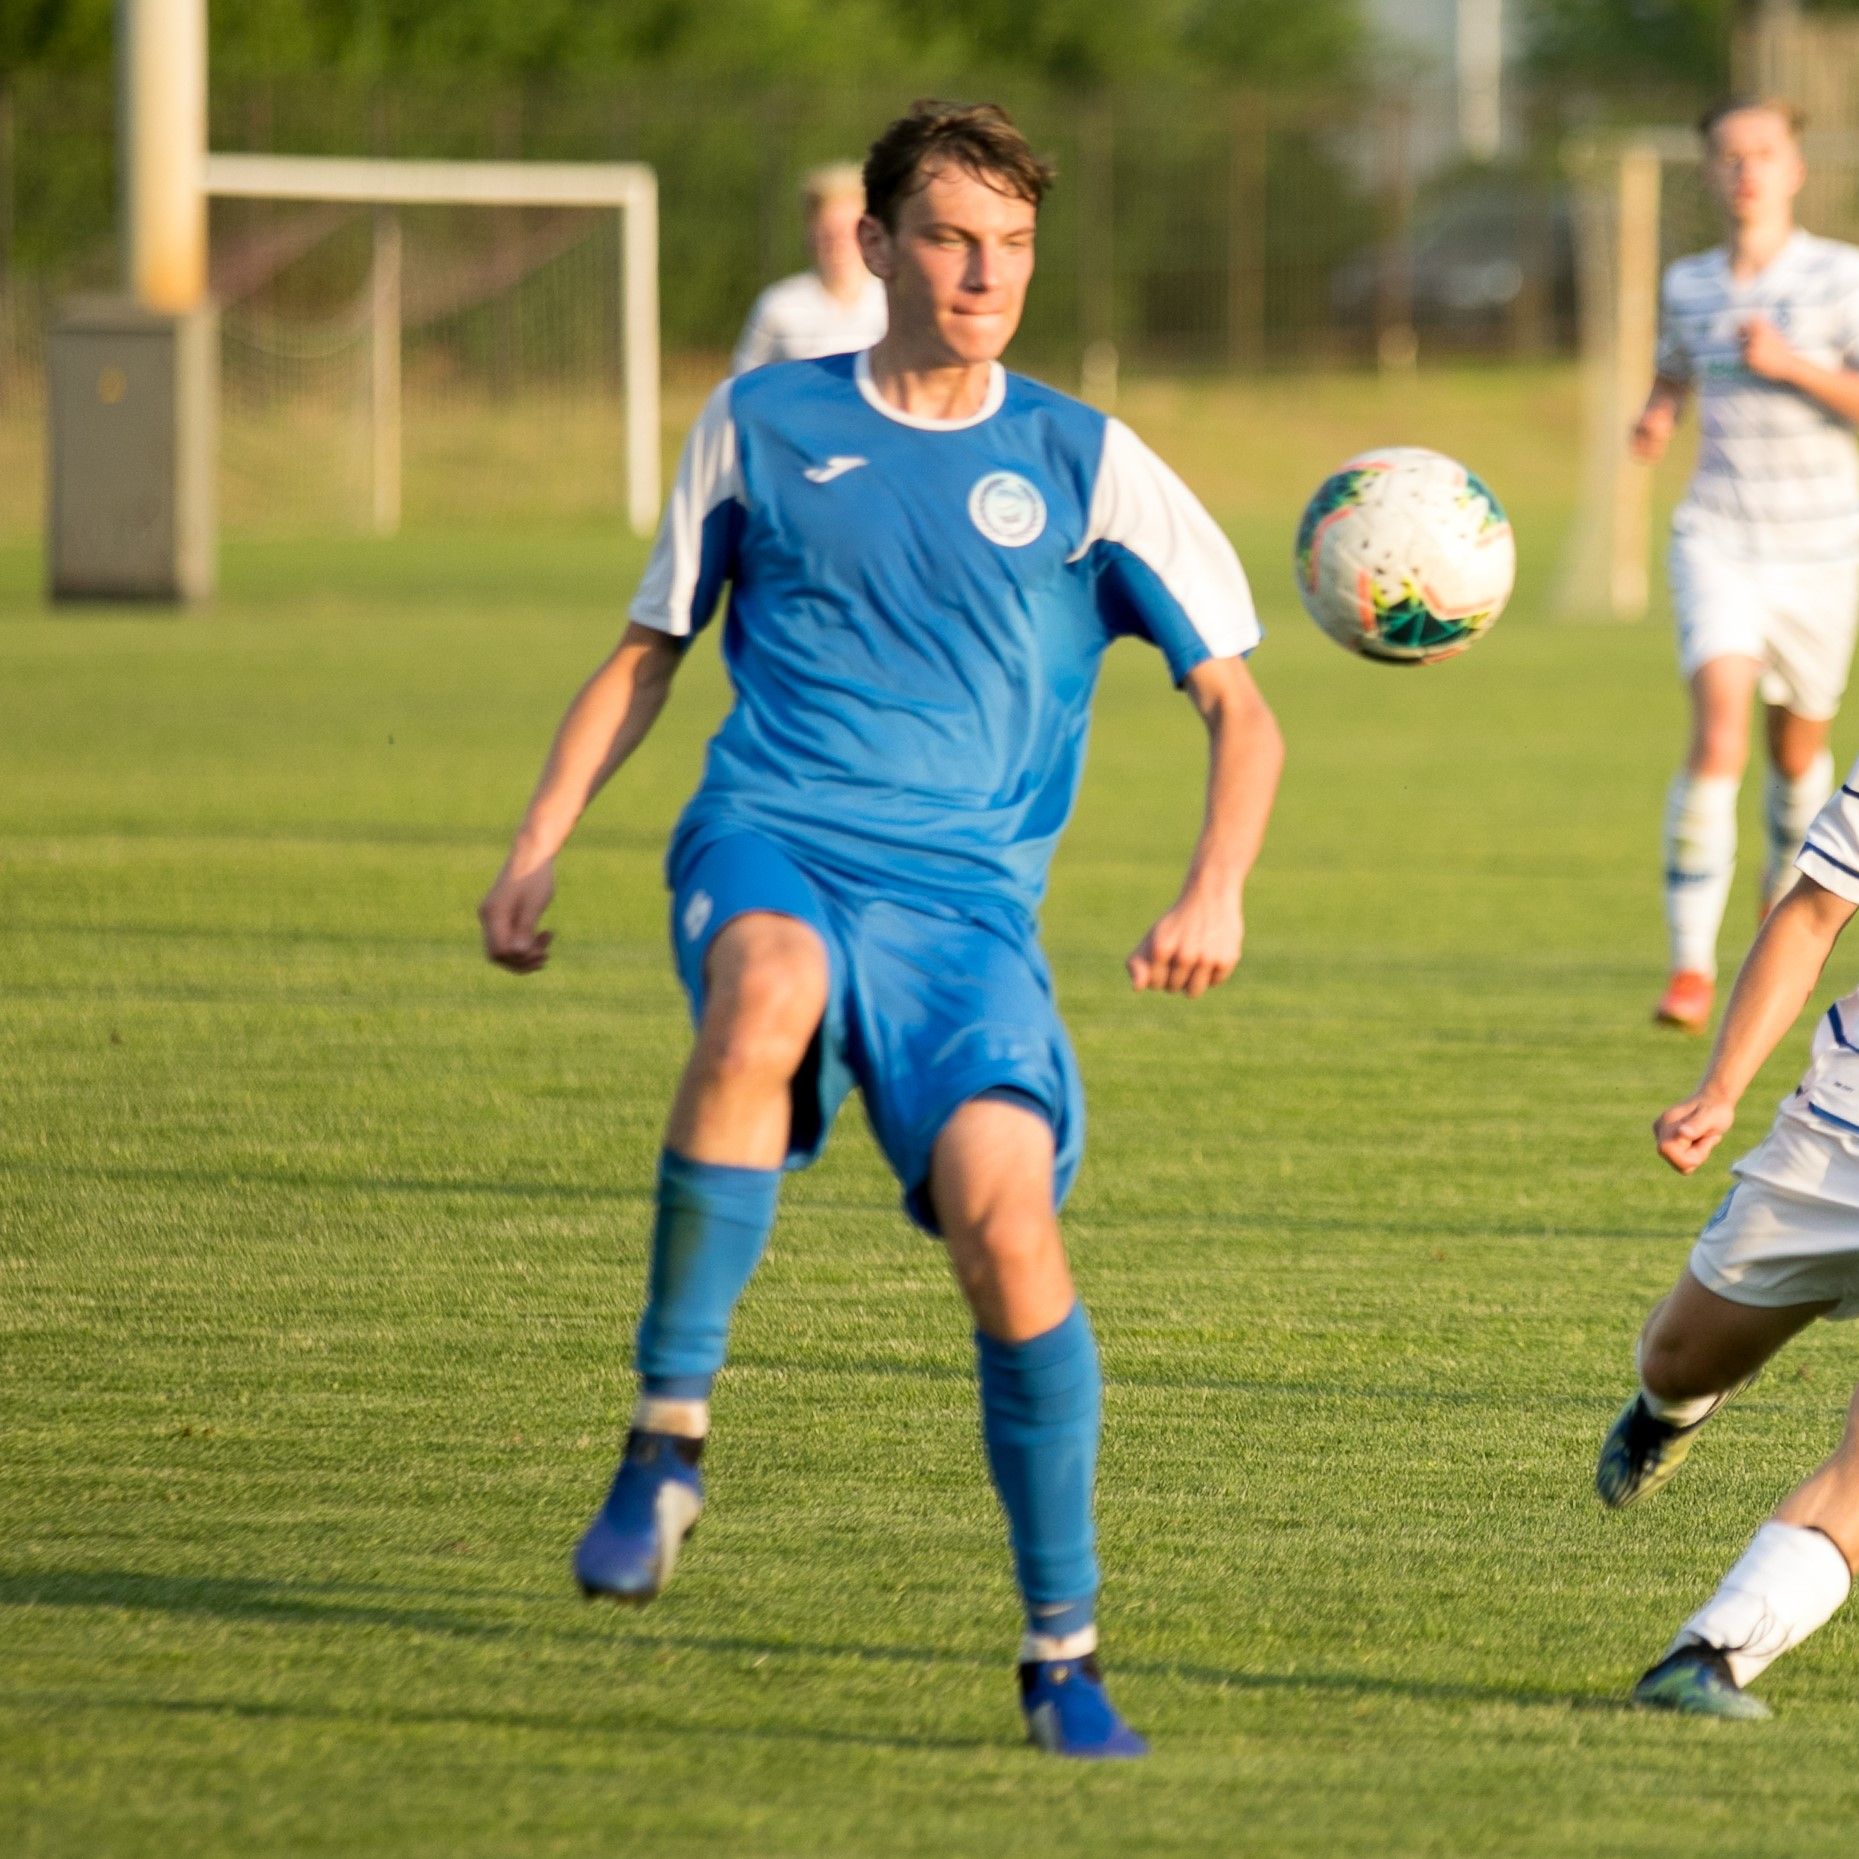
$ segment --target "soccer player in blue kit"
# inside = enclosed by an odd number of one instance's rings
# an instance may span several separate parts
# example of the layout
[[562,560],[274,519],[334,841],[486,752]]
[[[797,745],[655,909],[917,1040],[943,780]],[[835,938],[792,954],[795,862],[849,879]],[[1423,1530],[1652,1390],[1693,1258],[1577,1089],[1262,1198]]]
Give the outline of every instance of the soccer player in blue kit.
[[1057,1218],[1083,1149],[1081,1086],[1035,929],[1048,864],[1076,795],[1100,655],[1123,635],[1154,645],[1204,721],[1211,749],[1204,821],[1182,889],[1127,960],[1133,985],[1196,996],[1225,979],[1241,955],[1243,883],[1261,844],[1282,760],[1281,736],[1244,660],[1261,635],[1235,552],[1186,487],[1119,422],[1001,367],[1033,268],[1037,208],[1053,177],[998,108],[922,103],[887,129],[869,151],[861,248],[889,298],[889,332],[870,352],[763,366],[719,388],[698,418],[622,643],[571,704],[504,868],[479,909],[488,956],[522,974],[546,961],[554,859],[585,806],[653,726],[684,652],[730,587],[722,644],[735,697],[667,854],[674,955],[697,1025],[660,1158],[648,1291],[635,1346],[640,1390],[621,1466],[572,1564],[586,1594],[642,1603],[659,1593],[705,1500],[699,1463],[730,1317],[771,1231],[782,1170],[811,1162],[854,1085],[915,1222],[942,1239],[974,1317],[984,1443],[1028,1616],[1018,1669],[1032,1741],[1069,1757],[1139,1756],[1146,1746],[1112,1708],[1097,1666],[1093,1485],[1101,1400],[1097,1347],[1069,1274]]

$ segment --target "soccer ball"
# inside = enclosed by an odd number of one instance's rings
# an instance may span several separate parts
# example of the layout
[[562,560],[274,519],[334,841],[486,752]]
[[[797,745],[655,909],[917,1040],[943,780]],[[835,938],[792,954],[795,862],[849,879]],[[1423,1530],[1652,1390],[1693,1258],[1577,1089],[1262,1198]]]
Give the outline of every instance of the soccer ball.
[[1390,663],[1431,663],[1463,652],[1489,629],[1509,598],[1515,576],[1515,545],[1509,521],[1497,499],[1473,473],[1443,454],[1416,447],[1390,447],[1360,454],[1324,481],[1310,500],[1297,528],[1294,571],[1304,608],[1327,635],[1353,652]]

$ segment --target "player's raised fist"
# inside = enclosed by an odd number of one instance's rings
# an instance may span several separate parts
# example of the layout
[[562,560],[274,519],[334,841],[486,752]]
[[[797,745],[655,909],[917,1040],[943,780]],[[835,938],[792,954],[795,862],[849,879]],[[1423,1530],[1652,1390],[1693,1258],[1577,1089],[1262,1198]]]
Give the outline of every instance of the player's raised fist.
[[551,932],[539,928],[540,919],[552,899],[554,888],[552,861],[518,873],[507,864],[479,906],[478,913],[487,959],[518,974],[532,973],[544,966],[553,937]]
[[1659,1155],[1676,1170],[1688,1176],[1704,1162],[1733,1125],[1735,1113],[1732,1105],[1699,1094],[1668,1109],[1655,1122],[1653,1128]]

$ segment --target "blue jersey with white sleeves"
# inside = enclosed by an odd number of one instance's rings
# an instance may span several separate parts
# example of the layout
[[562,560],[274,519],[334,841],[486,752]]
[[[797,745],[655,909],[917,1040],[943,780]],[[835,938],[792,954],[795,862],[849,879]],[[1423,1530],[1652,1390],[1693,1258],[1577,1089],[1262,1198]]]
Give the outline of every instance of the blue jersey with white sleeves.
[[674,854],[719,830],[770,835],[805,864],[890,895],[962,912],[993,902],[1034,910],[1081,775],[1095,678],[1104,648],[1125,634],[1159,647],[1177,682],[1208,657],[1245,655],[1261,637],[1244,573],[1228,541],[1180,480],[1119,421],[996,365],[981,410],[965,420],[908,417],[880,398],[863,354],[771,365],[719,387],[694,428],[630,618],[682,640],[703,629],[729,586],[723,648],[735,697],[674,840]]

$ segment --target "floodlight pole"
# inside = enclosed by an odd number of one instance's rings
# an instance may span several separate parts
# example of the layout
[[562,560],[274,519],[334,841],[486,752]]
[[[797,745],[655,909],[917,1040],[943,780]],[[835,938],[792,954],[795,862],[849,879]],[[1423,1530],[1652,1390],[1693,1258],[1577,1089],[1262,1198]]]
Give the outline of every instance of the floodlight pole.
[[199,308],[206,294],[207,213],[204,180],[207,98],[207,0],[117,0],[118,219],[125,290],[145,309],[178,314]]

